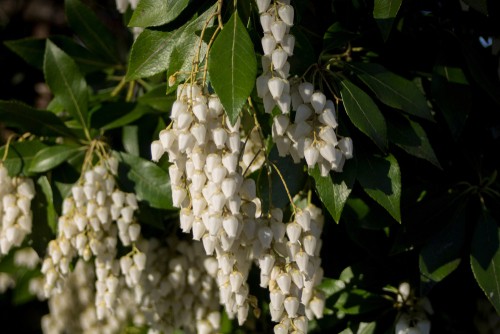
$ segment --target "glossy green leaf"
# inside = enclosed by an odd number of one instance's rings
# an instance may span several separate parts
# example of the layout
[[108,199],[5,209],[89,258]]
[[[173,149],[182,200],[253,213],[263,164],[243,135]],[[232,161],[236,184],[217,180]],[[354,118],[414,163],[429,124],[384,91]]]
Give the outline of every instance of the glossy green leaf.
[[163,25],[172,21],[187,7],[189,0],[141,0],[138,4],[132,15],[132,17],[128,25],[130,27],[147,27]]
[[22,132],[29,132],[35,135],[42,136],[53,136],[74,137],[75,135],[58,117],[51,112],[35,109],[21,102],[15,101],[0,101],[0,118],[4,124],[10,127],[18,129]]
[[154,208],[171,210],[175,209],[172,204],[172,197],[169,176],[168,172],[153,163],[149,161],[133,155],[121,152],[119,152],[118,155],[120,161],[126,170],[127,176],[135,185],[134,189],[138,200],[148,202],[149,205]]
[[396,17],[401,5],[402,0],[374,0],[373,16],[377,23],[384,39],[387,40],[393,25],[394,18]]
[[171,32],[158,31],[146,29],[141,33],[132,46],[129,63],[126,76],[126,80],[133,80],[150,76],[167,70],[169,66],[172,52],[177,43],[182,43],[187,38],[192,35],[196,36],[196,32],[202,29],[208,20],[211,20],[207,26],[211,26],[213,20],[212,15],[216,9],[216,4],[199,16],[178,29]]
[[428,161],[437,167],[441,168],[440,164],[436,156],[423,127],[419,123],[415,122],[408,118],[402,118],[400,119],[391,119],[388,123],[388,135],[390,142],[394,143],[410,154],[417,157]]
[[120,102],[106,103],[104,104],[94,111],[91,116],[91,123],[92,127],[104,130],[109,130],[127,125],[135,121],[148,113],[154,113],[153,109],[143,104]]
[[176,90],[176,86],[170,88],[166,90],[164,85],[160,85],[152,89],[143,95],[138,98],[138,102],[149,106],[154,109],[166,112],[170,112],[173,102],[175,102],[176,96],[175,92]]
[[358,160],[357,169],[357,180],[368,195],[388,211],[396,221],[401,222],[400,208],[401,186],[401,175],[398,163],[396,159],[393,155],[388,155],[387,157],[371,156],[368,157],[360,156]]
[[434,282],[439,282],[449,275],[457,268],[461,261],[461,253],[465,238],[465,227],[466,223],[464,206],[460,206],[452,216],[448,225],[440,232],[433,235],[431,239],[424,245],[420,253],[419,264],[421,273],[424,279],[432,280]]
[[46,208],[47,222],[49,226],[54,234],[57,232],[57,213],[54,206],[54,197],[51,185],[46,175],[42,175],[37,182],[41,189],[45,198],[46,203],[45,208]]
[[370,97],[365,92],[348,80],[341,80],[341,95],[347,114],[354,125],[367,136],[371,138],[376,145],[384,152],[387,148],[387,129],[385,119],[377,106]]
[[212,84],[231,122],[234,123],[238,117],[244,104],[251,93],[254,87],[257,70],[257,64],[253,44],[244,25],[239,17],[237,12],[234,12],[222,31],[217,37],[212,47],[209,58],[208,66]]
[[351,65],[360,78],[376,95],[383,103],[389,106],[403,111],[411,115],[417,116],[429,120],[433,120],[426,98],[413,82],[406,79],[391,72],[379,64],[371,63],[356,63]]
[[61,145],[57,145],[53,146],[47,147],[39,151],[34,157],[30,164],[29,171],[33,173],[40,173],[45,172],[52,169],[56,167],[77,154],[81,151],[81,148],[77,146]]
[[321,283],[317,288],[324,293],[325,297],[327,298],[331,296],[336,293],[340,292],[341,290],[345,289],[346,285],[347,284],[343,281],[339,279],[324,278]]
[[65,108],[84,129],[88,129],[88,90],[87,83],[73,60],[52,42],[47,40],[45,55],[44,66],[45,79],[51,90]]
[[352,160],[346,162],[343,172],[339,173],[335,173],[326,177],[322,177],[318,167],[309,170],[309,174],[315,179],[315,188],[323,204],[327,209],[337,223],[339,223],[342,211],[347,200],[352,190],[355,179],[355,167]]
[[69,25],[88,48],[110,62],[119,63],[118,51],[116,47],[116,38],[107,28],[91,9],[86,6],[79,0],[65,0],[65,10]]
[[461,134],[472,108],[472,95],[471,88],[462,69],[444,64],[438,64],[434,66],[431,86],[431,90],[437,109],[443,116],[449,128],[454,139],[457,140]]
[[[37,140],[29,141],[17,142],[11,143],[8,148],[8,153],[5,160],[3,164],[8,171],[10,176],[15,176],[21,173],[28,175],[30,174],[28,170],[29,167],[33,158],[38,152],[47,146],[41,142]],[[6,148],[5,146],[0,148],[0,157],[3,157],[5,153]]]
[[130,125],[128,126],[124,126],[122,130],[122,140],[123,146],[126,152],[136,156],[140,156],[139,141],[139,126],[137,125]]
[[498,313],[500,313],[500,229],[496,220],[491,216],[489,212],[484,211],[479,220],[475,230],[472,242],[470,259],[473,273],[477,282]]

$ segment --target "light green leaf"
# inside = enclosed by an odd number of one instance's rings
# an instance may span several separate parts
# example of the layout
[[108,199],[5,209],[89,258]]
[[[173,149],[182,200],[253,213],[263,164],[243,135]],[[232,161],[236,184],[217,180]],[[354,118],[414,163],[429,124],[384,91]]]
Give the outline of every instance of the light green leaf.
[[473,237],[470,256],[472,269],[474,275],[477,282],[498,313],[500,313],[500,230],[498,224],[488,211],[484,211],[479,220]]
[[147,202],[151,207],[161,209],[173,210],[171,190],[169,176],[168,172],[151,162],[136,156],[122,152],[116,152],[120,161],[125,167],[128,178],[135,183],[134,189],[138,200]]
[[425,97],[413,82],[406,79],[391,72],[379,64],[371,63],[356,63],[351,65],[360,78],[376,95],[383,103],[393,108],[399,109],[411,115],[417,116],[429,120],[433,119]]
[[348,80],[341,80],[341,96],[347,113],[350,119],[355,126],[366,135],[371,138],[376,145],[384,152],[387,148],[387,131],[385,119],[377,106],[370,97],[365,92]]
[[88,130],[88,90],[87,83],[73,60],[53,43],[47,39],[44,64],[45,79],[51,90],[65,108],[83,128]]
[[146,29],[142,32],[132,46],[126,77],[129,81],[154,75],[168,69],[172,52],[178,43],[183,43],[189,36],[194,35],[205,26],[206,22],[209,21],[207,26],[211,26],[213,20],[212,15],[216,9],[216,4],[197,18],[192,20],[183,26],[176,30],[171,32],[165,32]]
[[342,173],[335,173],[326,177],[322,177],[318,167],[309,170],[309,174],[314,177],[316,190],[322,202],[337,223],[339,223],[342,211],[347,200],[352,190],[355,179],[355,167],[352,162],[354,160],[346,161],[346,164]]
[[119,62],[118,52],[116,46],[116,38],[90,9],[79,0],[65,0],[65,10],[69,25],[88,48],[108,61],[115,63]]
[[368,195],[388,211],[396,221],[401,222],[400,208],[401,186],[401,175],[398,163],[394,156],[389,155],[386,157],[373,156],[367,157],[360,156],[357,165],[357,180]]
[[136,156],[140,156],[139,139],[139,126],[137,125],[127,125],[129,126],[124,126],[122,130],[122,140],[123,146],[126,152]]
[[31,162],[29,169],[30,173],[40,173],[45,172],[54,168],[61,164],[72,157],[78,154],[81,150],[81,148],[77,146],[61,145],[56,145],[54,146],[47,147],[41,150],[36,154]]
[[187,7],[189,0],[141,0],[134,11],[131,19],[128,25],[130,27],[147,27],[163,25],[172,21]]
[[211,82],[231,122],[234,123],[239,115],[242,108],[254,87],[257,70],[257,64],[253,44],[247,31],[240,19],[237,12],[234,12],[222,31],[217,37],[211,50],[208,63]]
[[10,127],[18,129],[22,132],[29,132],[35,135],[42,136],[53,136],[74,137],[75,135],[70,129],[66,127],[62,121],[55,115],[51,112],[35,109],[21,102],[15,101],[0,101],[0,118],[3,123]]
[[403,149],[408,153],[419,158],[425,159],[437,167],[441,168],[440,164],[429,141],[426,133],[422,126],[418,123],[407,118],[397,120],[393,119],[388,122],[388,134],[389,140]]

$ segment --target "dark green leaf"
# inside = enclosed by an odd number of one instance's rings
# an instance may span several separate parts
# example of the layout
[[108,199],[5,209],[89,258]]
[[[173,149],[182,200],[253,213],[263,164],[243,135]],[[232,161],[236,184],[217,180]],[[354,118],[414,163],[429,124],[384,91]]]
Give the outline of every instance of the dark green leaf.
[[122,127],[131,123],[148,113],[155,112],[151,108],[143,104],[120,102],[108,103],[104,104],[94,111],[91,116],[91,121],[92,127],[104,130],[108,130],[120,127]]
[[389,140],[403,149],[408,153],[419,158],[425,159],[439,168],[441,168],[440,164],[429,141],[426,133],[422,126],[408,118],[396,119],[388,121],[388,134]]
[[384,39],[387,40],[393,25],[394,18],[396,17],[401,5],[402,0],[374,0],[373,16],[377,23]]
[[36,109],[17,101],[0,101],[0,118],[4,124],[10,127],[15,128],[23,132],[29,132],[35,135],[42,136],[54,136],[75,137],[74,133],[68,128],[64,124],[58,117],[51,112]]
[[385,119],[377,106],[370,97],[365,92],[348,80],[341,80],[341,96],[347,113],[350,119],[355,126],[374,141],[375,144],[384,152],[387,148],[387,132]]
[[433,68],[433,73],[431,87],[432,94],[439,111],[441,112],[449,128],[454,139],[458,139],[464,127],[472,106],[472,96],[471,89],[464,73],[461,68],[451,66],[443,64],[438,64]]
[[[216,4],[201,15],[178,29],[171,32],[156,31],[147,29],[142,32],[132,46],[126,80],[133,80],[150,76],[167,70],[169,66],[172,52],[177,44],[182,42],[191,35],[196,35],[196,31],[200,30],[204,27],[207,20],[212,20],[212,15],[216,9]],[[211,22],[207,25],[211,27]]]
[[54,234],[57,232],[57,214],[54,205],[54,198],[52,189],[49,181],[48,180],[47,176],[44,175],[39,178],[37,182],[41,189],[45,197],[46,203],[45,207],[46,209],[47,216],[46,218],[49,226]]
[[166,90],[165,85],[161,85],[154,88],[138,98],[138,102],[145,104],[153,108],[161,111],[168,112],[171,110],[172,105],[176,98],[175,92],[177,87],[171,87]]
[[[29,175],[28,169],[34,156],[38,153],[37,152],[45,148],[47,146],[41,142],[37,140],[32,140],[34,141],[17,142],[9,144],[8,153],[6,159],[2,164],[8,169],[9,175],[14,176],[22,173],[26,175]],[[6,147],[2,147],[0,150],[0,157],[3,157],[5,152]]]
[[367,157],[360,156],[357,165],[357,179],[364,190],[368,195],[388,211],[396,221],[401,222],[400,208],[401,186],[401,176],[398,162],[394,156],[390,155],[386,157],[373,156]]
[[129,27],[147,27],[163,25],[172,21],[187,7],[189,0],[141,0],[134,11],[131,19],[129,23]]
[[88,129],[88,119],[87,115],[88,101],[88,88],[85,80],[73,60],[53,43],[47,39],[44,66],[45,79],[51,90],[65,108],[84,129]]
[[168,172],[159,167],[155,164],[151,162],[136,156],[119,151],[118,156],[126,171],[128,178],[135,183],[135,192],[138,200],[148,202],[151,207],[155,208],[171,210],[175,209],[172,204],[172,200],[170,182]]
[[334,304],[334,308],[341,311],[346,314],[354,315],[361,314],[373,311],[392,307],[391,306],[391,302],[381,296],[377,294],[372,293],[365,290],[357,289],[352,289],[352,290],[341,292],[339,297]]
[[345,29],[340,22],[336,22],[328,28],[324,35],[323,40],[324,49],[329,50],[341,48],[346,47],[347,43],[359,37],[360,35]]
[[433,119],[426,99],[420,90],[416,87],[414,83],[391,72],[379,64],[371,63],[356,63],[351,65],[354,70],[358,73],[358,77],[370,88],[383,103],[391,107],[399,109],[409,114],[430,120]]
[[95,14],[85,5],[79,0],[65,0],[65,10],[69,25],[88,48],[108,61],[118,63],[119,61],[118,52],[116,46],[116,37],[112,34]]
[[255,83],[257,68],[257,64],[253,44],[247,31],[240,19],[237,12],[234,12],[222,31],[217,37],[211,49],[208,66],[212,84],[224,107],[225,111],[232,123],[234,123],[238,117],[244,104],[251,93]]
[[419,261],[420,271],[424,278],[424,280],[429,279],[435,282],[439,282],[453,272],[459,266],[461,259],[461,252],[465,238],[465,225],[466,223],[464,206],[460,206],[456,211],[447,227],[442,231],[436,234],[425,244],[420,253],[420,257]]
[[122,140],[123,146],[126,152],[136,156],[140,156],[139,141],[139,126],[135,125],[131,125],[129,126],[124,126],[122,130]]
[[77,146],[61,145],[56,145],[54,146],[47,147],[41,150],[36,154],[31,162],[29,169],[30,173],[40,173],[45,172],[52,169],[61,164],[72,157],[78,154],[81,150],[81,148]]
[[355,167],[352,160],[346,162],[343,172],[339,173],[335,173],[326,177],[322,177],[318,167],[309,170],[309,174],[314,177],[316,190],[322,202],[337,223],[339,223],[342,211],[347,200],[352,190],[355,179]]
[[471,249],[471,257],[470,255],[472,270],[477,282],[495,308],[498,313],[500,313],[500,230],[496,221],[488,212],[484,211],[479,220],[474,234]]

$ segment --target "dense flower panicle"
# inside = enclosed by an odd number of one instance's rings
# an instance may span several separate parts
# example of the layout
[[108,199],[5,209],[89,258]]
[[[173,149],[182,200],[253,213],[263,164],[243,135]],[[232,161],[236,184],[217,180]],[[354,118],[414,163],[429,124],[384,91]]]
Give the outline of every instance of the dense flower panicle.
[[0,256],[8,254],[13,247],[19,247],[22,243],[27,235],[31,233],[33,220],[31,206],[31,201],[35,195],[35,190],[33,181],[29,178],[21,177],[10,177],[5,167],[0,161]]
[[[49,242],[46,256],[42,264],[42,272],[44,276],[44,290],[47,297],[59,292],[63,289],[64,279],[70,274],[70,266],[73,260],[78,257],[86,261],[93,259],[95,269],[97,292],[95,296],[95,303],[98,319],[102,319],[107,312],[111,312],[115,304],[116,294],[114,290],[115,283],[122,274],[128,285],[133,286],[138,284],[143,269],[142,262],[133,263],[125,270],[121,270],[120,262],[117,258],[117,245],[119,239],[123,246],[129,246],[140,239],[140,225],[135,221],[134,213],[138,206],[135,194],[122,192],[117,186],[114,178],[117,168],[117,161],[112,158],[102,161],[91,169],[87,170],[79,182],[71,188],[71,193],[63,202],[62,214],[59,218],[57,229],[58,233],[57,238]],[[139,258],[145,256],[139,252],[133,256]]]
[[139,283],[132,287],[126,284],[124,277],[120,277],[115,281],[106,281],[107,288],[112,288],[117,297],[113,311],[105,314],[99,319],[99,307],[92,302],[103,288],[100,284],[93,285],[97,278],[97,268],[89,262],[79,259],[73,272],[67,275],[66,282],[60,293],[49,297],[49,314],[42,319],[43,333],[120,333],[131,324],[138,327],[149,327],[148,333],[171,333],[176,329],[181,329],[186,333],[210,334],[219,332],[221,316],[219,312],[218,297],[213,259],[207,257],[199,243],[191,243],[179,240],[175,237],[170,237],[165,244],[156,239],[140,241],[138,245],[146,255],[145,270],[148,274],[141,276]]

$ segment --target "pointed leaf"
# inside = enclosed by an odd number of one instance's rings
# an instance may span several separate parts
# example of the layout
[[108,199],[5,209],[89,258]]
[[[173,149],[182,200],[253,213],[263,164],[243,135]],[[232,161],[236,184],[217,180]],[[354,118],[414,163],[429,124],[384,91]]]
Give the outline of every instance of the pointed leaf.
[[152,108],[165,112],[170,112],[173,102],[175,102],[176,96],[174,93],[176,90],[175,86],[171,87],[167,90],[165,89],[165,85],[163,84],[159,86],[152,89],[143,95],[138,98],[138,102],[149,106]]
[[56,211],[54,207],[54,198],[52,189],[49,181],[46,175],[42,175],[37,182],[41,189],[45,197],[46,203],[46,213],[47,217],[46,218],[49,226],[54,234],[57,232],[57,215]]
[[84,129],[88,129],[88,120],[87,116],[88,100],[88,90],[87,83],[73,60],[52,42],[47,39],[45,55],[44,66],[45,79],[51,90],[65,108]]
[[384,39],[387,40],[393,25],[394,19],[396,17],[401,5],[402,0],[374,0],[373,16],[377,23]]
[[72,157],[76,155],[81,151],[81,147],[76,146],[64,145],[55,145],[43,149],[38,152],[34,157],[30,164],[29,171],[33,173],[40,173],[45,172],[54,168],[61,164]]
[[196,36],[196,32],[202,29],[208,20],[211,20],[207,26],[211,26],[213,20],[212,15],[216,9],[216,4],[201,15],[178,29],[171,32],[158,31],[146,29],[141,33],[132,46],[126,77],[128,81],[151,76],[167,70],[170,63],[171,54],[177,44],[185,40],[187,36],[192,35]]
[[52,136],[75,137],[74,133],[68,128],[64,124],[58,117],[51,112],[36,109],[17,101],[0,101],[0,118],[5,125],[18,129],[22,132],[28,132],[40,136]]
[[439,168],[441,168],[440,164],[429,141],[426,133],[422,126],[419,123],[415,122],[408,118],[401,119],[388,121],[388,132],[389,140],[403,149],[408,153],[419,158],[425,159]]
[[347,162],[342,173],[335,173],[326,177],[322,177],[318,167],[309,170],[309,174],[314,177],[316,190],[322,202],[337,223],[339,223],[344,206],[352,190],[355,179],[355,169],[352,160]]
[[341,80],[341,95],[347,114],[354,125],[361,131],[373,140],[376,145],[384,152],[387,148],[387,131],[385,119],[377,106],[370,97],[365,92],[348,80]]
[[79,0],[65,0],[65,10],[69,25],[88,48],[108,61],[115,63],[119,62],[118,52],[116,46],[116,38],[107,28],[90,8],[85,5]]
[[235,122],[242,108],[253,89],[255,81],[257,69],[257,64],[253,44],[247,31],[240,19],[237,12],[234,12],[222,31],[217,37],[214,43],[209,56],[209,72],[215,92],[217,93],[226,112],[232,122]]
[[[11,143],[8,148],[8,153],[5,161],[3,161],[3,165],[5,166],[8,171],[10,176],[14,176],[22,173],[25,175],[29,175],[28,169],[31,163],[31,161],[38,151],[40,151],[47,146],[41,142],[37,140],[29,141]],[[4,157],[6,146],[0,148],[0,157]]]
[[129,23],[129,27],[147,27],[163,25],[172,21],[187,7],[189,0],[141,0],[138,4],[132,15],[132,17]]
[[109,130],[127,125],[135,121],[148,113],[152,113],[155,111],[147,105],[134,103],[128,103],[120,101],[119,102],[107,103],[102,105],[91,114],[91,123],[92,127],[104,130]]
[[368,195],[388,211],[396,221],[401,222],[400,208],[401,186],[401,176],[399,166],[395,157],[389,154],[387,157],[372,156],[366,157],[360,156],[357,166],[357,180]]
[[379,64],[371,63],[356,63],[351,65],[360,78],[376,95],[383,103],[389,106],[403,111],[409,114],[430,120],[433,119],[425,97],[413,82],[406,79],[391,72]]
[[488,212],[484,211],[478,222],[473,238],[471,249],[471,262],[472,270],[477,282],[495,308],[498,313],[500,313],[500,229],[497,222]]
[[147,202],[151,207],[161,209],[173,210],[171,191],[169,176],[168,172],[151,162],[136,156],[127,153],[119,152],[118,155],[120,161],[124,166],[126,170],[128,178],[135,183],[135,187],[134,187],[138,200]]

